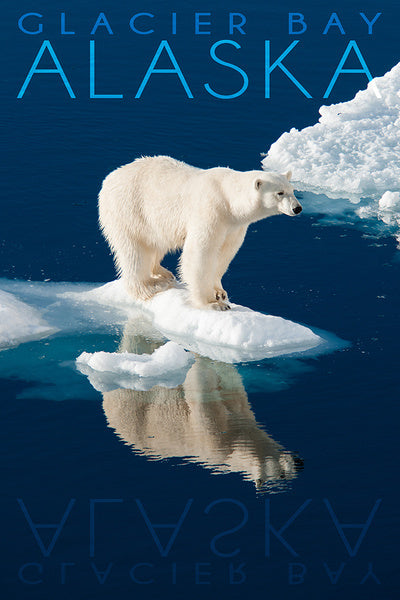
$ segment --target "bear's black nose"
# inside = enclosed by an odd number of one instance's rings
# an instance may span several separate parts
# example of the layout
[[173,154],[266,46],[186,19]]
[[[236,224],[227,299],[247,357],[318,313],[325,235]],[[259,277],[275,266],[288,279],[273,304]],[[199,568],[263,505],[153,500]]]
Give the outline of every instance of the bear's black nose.
[[294,208],[293,209],[294,214],[296,214],[296,215],[300,213],[302,211],[302,207],[300,206],[301,205],[297,206]]

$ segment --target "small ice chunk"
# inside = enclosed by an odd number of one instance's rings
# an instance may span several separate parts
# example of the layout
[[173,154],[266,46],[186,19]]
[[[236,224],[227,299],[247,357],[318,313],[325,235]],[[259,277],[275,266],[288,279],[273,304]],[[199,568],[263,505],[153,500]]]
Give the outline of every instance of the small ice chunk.
[[25,303],[19,300],[12,294],[0,290],[0,350],[19,345],[21,343],[33,340],[41,339],[54,333],[57,329],[49,325],[41,316],[39,311]]
[[[400,193],[387,191],[383,194],[378,203],[370,203],[357,209],[356,212],[361,219],[378,219],[378,221],[383,223],[392,230],[394,230],[396,239],[399,241],[400,225]],[[400,244],[398,244],[398,248],[400,248]]]
[[395,209],[400,209],[400,192],[394,192],[386,191],[380,199],[379,202],[379,210],[387,210],[391,211]]
[[104,392],[119,388],[144,390],[149,389],[155,385],[160,385],[166,387],[175,387],[184,381],[187,371],[194,361],[192,354],[176,343],[169,341],[157,349],[151,354],[137,354],[126,352],[116,352],[112,353],[103,351],[92,353],[83,352],[76,360],[78,368],[83,374],[87,375],[92,385],[99,391]]
[[117,353],[99,352],[91,353],[83,352],[77,359],[78,363],[85,364],[97,371],[112,372],[118,374],[127,374],[142,377],[158,376],[169,371],[183,369],[191,362],[191,354],[179,345],[173,342],[168,342],[150,354],[137,354],[126,352]]

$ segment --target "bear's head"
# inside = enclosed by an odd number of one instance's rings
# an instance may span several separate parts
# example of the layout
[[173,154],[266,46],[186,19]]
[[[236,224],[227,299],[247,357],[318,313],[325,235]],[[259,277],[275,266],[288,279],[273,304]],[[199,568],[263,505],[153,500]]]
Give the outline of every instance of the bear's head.
[[298,214],[302,211],[302,207],[294,194],[294,189],[290,182],[291,176],[290,171],[283,175],[272,172],[263,172],[259,171],[255,176],[253,181],[254,189],[256,196],[258,209],[263,213],[265,217],[280,214],[284,214],[290,216],[294,216]]

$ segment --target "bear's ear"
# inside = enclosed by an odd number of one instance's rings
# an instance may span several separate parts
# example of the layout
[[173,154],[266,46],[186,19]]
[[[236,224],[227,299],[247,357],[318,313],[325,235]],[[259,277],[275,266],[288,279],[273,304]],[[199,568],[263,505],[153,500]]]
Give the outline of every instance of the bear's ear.
[[285,177],[288,178],[286,179],[290,181],[292,176],[292,171],[288,171],[287,173],[286,171]]
[[254,181],[254,186],[256,190],[259,190],[263,182],[263,180],[258,178]]

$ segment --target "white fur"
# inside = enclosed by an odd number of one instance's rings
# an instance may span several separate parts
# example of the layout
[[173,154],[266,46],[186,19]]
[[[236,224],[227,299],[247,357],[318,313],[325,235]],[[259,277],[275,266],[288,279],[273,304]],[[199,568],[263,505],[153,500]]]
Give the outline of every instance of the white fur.
[[147,299],[173,285],[174,276],[159,264],[166,253],[182,248],[179,270],[181,279],[188,287],[192,304],[196,307],[226,310],[229,306],[226,293],[222,287],[221,279],[242,243],[250,223],[280,213],[294,215],[294,209],[300,206],[293,193],[293,188],[289,182],[290,172],[285,175],[260,171],[239,172],[226,168],[199,169],[166,156],[140,158],[115,170],[105,178],[99,196],[99,217],[102,230],[113,252],[118,270],[132,296],[138,299]]

